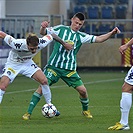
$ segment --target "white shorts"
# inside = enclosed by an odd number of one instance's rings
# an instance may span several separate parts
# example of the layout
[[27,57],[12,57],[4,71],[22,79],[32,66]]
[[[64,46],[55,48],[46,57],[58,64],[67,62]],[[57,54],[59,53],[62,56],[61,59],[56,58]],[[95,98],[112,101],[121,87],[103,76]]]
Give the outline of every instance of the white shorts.
[[131,85],[133,85],[133,65],[128,72],[125,78],[125,82]]
[[13,81],[18,74],[21,74],[26,76],[27,77],[31,78],[34,73],[38,70],[40,70],[40,68],[35,64],[33,60],[30,60],[30,61],[22,63],[14,63],[8,62],[5,64],[4,73],[3,72],[2,77],[3,75],[9,77],[11,83],[12,81],[13,83]]

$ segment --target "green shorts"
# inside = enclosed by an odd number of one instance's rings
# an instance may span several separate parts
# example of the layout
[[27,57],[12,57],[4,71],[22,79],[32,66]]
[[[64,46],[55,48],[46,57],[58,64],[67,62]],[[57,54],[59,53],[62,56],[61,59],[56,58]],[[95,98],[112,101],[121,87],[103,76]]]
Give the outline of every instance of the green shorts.
[[80,77],[76,71],[72,70],[68,70],[60,68],[59,68],[52,66],[46,66],[44,70],[44,74],[45,74],[48,80],[48,82],[50,86],[55,83],[58,82],[58,81],[60,78],[69,86],[73,86],[71,87],[75,88],[79,86],[83,85],[83,83]]

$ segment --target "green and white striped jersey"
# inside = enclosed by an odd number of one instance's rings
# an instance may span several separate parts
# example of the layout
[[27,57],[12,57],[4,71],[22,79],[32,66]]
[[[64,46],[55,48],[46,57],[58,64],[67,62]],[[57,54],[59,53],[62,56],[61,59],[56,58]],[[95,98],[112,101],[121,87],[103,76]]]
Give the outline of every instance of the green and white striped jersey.
[[63,47],[60,43],[56,42],[55,43],[53,51],[49,59],[48,64],[48,65],[52,65],[56,67],[65,69],[70,70],[76,70],[77,65],[76,58],[77,52],[78,52],[80,48],[83,43],[91,43],[95,42],[95,40],[96,36],[87,34],[79,31],[76,32],[72,30],[69,26],[59,25],[58,26],[47,28],[47,33],[50,34],[54,33],[59,36],[62,40],[66,41],[67,40],[73,41],[74,43],[74,48],[72,50],[68,51]]

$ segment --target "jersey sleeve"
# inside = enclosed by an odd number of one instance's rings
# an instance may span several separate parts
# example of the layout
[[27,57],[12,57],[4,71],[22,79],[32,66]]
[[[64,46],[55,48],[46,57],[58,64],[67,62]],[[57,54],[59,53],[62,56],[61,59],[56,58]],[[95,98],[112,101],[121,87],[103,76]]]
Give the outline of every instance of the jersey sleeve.
[[60,27],[63,25],[58,25],[56,26],[47,28],[47,34],[53,34],[53,33],[57,35],[58,35],[60,31]]
[[11,47],[16,50],[23,50],[23,45],[27,44],[26,43],[26,39],[16,39],[9,35],[6,35],[4,39],[5,42]]
[[52,27],[48,27],[50,28],[47,28],[47,34],[53,34],[54,33],[55,35],[55,32],[53,28]]
[[84,43],[91,43],[95,42],[96,38],[96,36],[87,34],[85,36],[81,36],[81,42]]
[[39,46],[41,49],[45,47],[53,41],[53,39],[52,35],[48,34],[48,35],[43,36],[45,37],[39,38]]

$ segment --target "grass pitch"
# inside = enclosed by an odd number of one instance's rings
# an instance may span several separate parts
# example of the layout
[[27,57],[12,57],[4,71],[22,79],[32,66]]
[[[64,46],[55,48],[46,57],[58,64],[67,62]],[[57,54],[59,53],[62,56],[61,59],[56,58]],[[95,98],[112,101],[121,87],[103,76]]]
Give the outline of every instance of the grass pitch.
[[[89,72],[83,73],[79,72],[80,75],[88,91],[89,100],[90,100],[89,104],[91,112],[94,118],[90,120],[86,118],[81,115],[81,106],[78,93],[72,88],[67,86],[64,82],[60,81],[51,87],[52,95],[52,100],[57,108],[61,113],[60,117],[48,118],[44,118],[41,113],[41,108],[45,103],[43,96],[40,101],[34,110],[32,115],[31,120],[27,121],[22,120],[22,115],[26,112],[32,95],[38,86],[38,83],[32,80],[22,76],[16,78],[14,82],[8,87],[6,93],[0,106],[0,133],[115,133],[126,132],[124,131],[113,131],[107,130],[108,127],[113,125],[120,120],[120,113],[119,104],[121,96],[121,88],[126,72]],[[131,110],[129,119],[130,129],[127,133],[131,133],[133,129],[133,112],[131,108]]]

